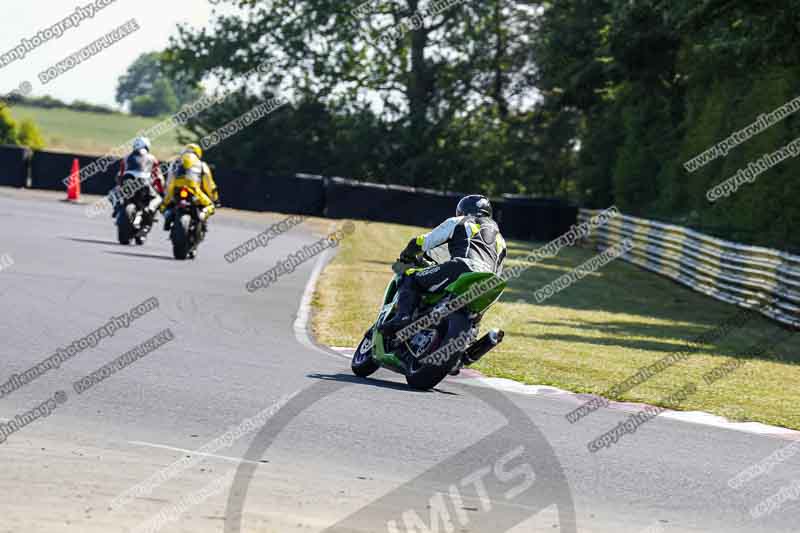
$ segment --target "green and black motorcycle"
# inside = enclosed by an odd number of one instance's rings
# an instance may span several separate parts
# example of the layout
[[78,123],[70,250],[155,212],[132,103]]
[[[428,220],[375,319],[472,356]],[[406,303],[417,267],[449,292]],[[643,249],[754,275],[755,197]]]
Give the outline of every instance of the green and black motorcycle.
[[[382,367],[403,374],[411,388],[425,390],[433,388],[449,374],[457,375],[462,367],[473,364],[503,341],[503,330],[492,330],[476,341],[480,322],[488,309],[499,299],[506,286],[506,282],[494,274],[473,272],[463,274],[455,281],[438,292],[424,295],[414,314],[414,321],[429,315],[443,317],[439,322],[417,332],[409,339],[402,341],[395,337],[386,338],[379,332],[379,326],[392,317],[396,311],[398,288],[403,275],[409,268],[425,268],[439,264],[426,253],[414,266],[397,261],[392,267],[395,274],[386,289],[383,303],[376,322],[367,332],[353,355],[351,367],[356,376],[367,377]],[[460,297],[473,296],[477,293],[476,297],[455,312],[445,313],[445,304]],[[476,290],[487,286],[492,287],[487,290]]]

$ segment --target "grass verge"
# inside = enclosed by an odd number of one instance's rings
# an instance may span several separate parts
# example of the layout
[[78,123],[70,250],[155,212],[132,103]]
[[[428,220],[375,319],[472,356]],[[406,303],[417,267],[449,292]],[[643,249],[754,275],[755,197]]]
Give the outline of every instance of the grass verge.
[[[740,312],[738,308],[717,301],[618,259],[539,305],[535,303],[534,292],[596,255],[593,250],[571,248],[562,250],[558,256],[528,269],[522,277],[512,281],[498,304],[485,317],[481,331],[498,325],[508,333],[504,343],[474,367],[488,376],[510,378],[524,383],[550,385],[577,392],[600,394],[644,367],[670,354],[686,349],[688,342]],[[755,317],[713,345],[703,345],[694,355],[614,399],[663,405],[659,400],[689,382],[696,382],[699,390],[678,408],[682,410],[703,410],[737,421],[757,421],[800,430],[800,405],[794,400],[800,377],[800,336],[795,335],[772,351],[770,357],[752,357],[742,353],[787,331],[765,318]],[[355,234],[341,243],[337,256],[322,274],[314,298],[313,332],[321,344],[354,347],[375,318],[386,284],[391,276],[390,265],[409,238],[427,229],[387,224],[357,222]],[[707,386],[702,377],[706,373],[738,358],[746,362],[725,378]],[[508,267],[537,246],[533,243],[510,241]],[[784,362],[769,359],[780,356]]]
[[[147,129],[158,123],[163,119],[139,117],[122,114],[108,114],[89,112],[81,112],[60,108],[49,109],[26,106],[13,106],[10,111],[16,120],[32,119],[40,129],[46,144],[45,150],[50,150],[100,156],[108,153],[111,149],[136,137],[139,131]],[[177,154],[181,147],[177,138],[178,130],[176,129],[157,139],[152,139],[154,152],[160,159],[167,159]]]

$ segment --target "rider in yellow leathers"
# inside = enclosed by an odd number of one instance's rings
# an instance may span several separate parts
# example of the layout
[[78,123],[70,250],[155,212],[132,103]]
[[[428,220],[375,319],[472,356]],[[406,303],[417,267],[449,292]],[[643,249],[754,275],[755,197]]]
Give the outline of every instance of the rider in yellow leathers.
[[201,220],[204,224],[215,213],[215,205],[219,205],[219,193],[210,168],[202,159],[203,152],[201,146],[189,143],[169,167],[166,194],[160,209],[165,215],[164,229],[169,230],[173,221],[174,215],[172,208],[175,192],[185,187],[191,191],[202,209],[199,215]]

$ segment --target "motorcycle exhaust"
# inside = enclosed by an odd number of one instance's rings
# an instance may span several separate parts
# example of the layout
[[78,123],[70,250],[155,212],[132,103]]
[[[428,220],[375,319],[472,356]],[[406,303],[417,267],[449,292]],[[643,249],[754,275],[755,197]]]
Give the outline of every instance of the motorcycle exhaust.
[[503,340],[505,334],[503,330],[493,329],[477,341],[463,354],[462,359],[464,366],[468,366],[477,362],[490,351],[500,344]]

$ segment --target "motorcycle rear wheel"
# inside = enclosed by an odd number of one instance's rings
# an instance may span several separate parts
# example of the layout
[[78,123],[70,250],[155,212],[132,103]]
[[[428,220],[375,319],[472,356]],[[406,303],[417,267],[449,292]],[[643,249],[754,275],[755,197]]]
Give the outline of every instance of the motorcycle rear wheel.
[[[454,351],[443,364],[420,364],[416,358],[411,358],[406,379],[409,386],[418,390],[429,390],[435,388],[448,374],[461,358],[462,351]],[[451,314],[448,318],[446,332],[443,337],[442,342],[437,344],[430,353],[422,355],[419,359],[423,359],[435,351],[444,347],[472,327],[468,318],[463,313],[457,312]]]
[[173,248],[173,254],[175,259],[180,260],[185,260],[189,254],[191,246],[189,240],[189,234],[191,222],[191,216],[188,214],[184,214],[172,224],[171,237]]
[[132,220],[136,215],[136,206],[133,204],[128,204],[123,207],[117,218],[118,238],[119,243],[123,245],[129,245],[134,236],[136,231],[132,224]]

